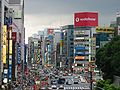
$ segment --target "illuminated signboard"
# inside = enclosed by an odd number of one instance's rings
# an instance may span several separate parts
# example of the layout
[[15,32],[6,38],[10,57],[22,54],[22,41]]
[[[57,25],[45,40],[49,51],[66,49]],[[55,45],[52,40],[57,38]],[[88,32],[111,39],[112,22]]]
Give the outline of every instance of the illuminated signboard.
[[6,64],[6,50],[7,38],[7,26],[5,24],[2,28],[3,30],[2,43],[3,43],[2,50],[2,58],[3,64]]
[[98,26],[98,13],[96,12],[78,12],[80,13],[75,13],[74,16],[74,25],[75,27],[88,26]]
[[3,50],[2,55],[3,64],[6,64],[6,45],[3,45],[2,52]]
[[97,33],[101,32],[108,33],[114,33],[115,29],[114,31],[114,28],[108,27],[97,27],[96,30]]
[[9,54],[12,54],[12,40],[9,40]]
[[9,27],[9,39],[12,39],[12,27]]
[[82,60],[86,58],[83,56],[76,56],[75,59],[78,60]]
[[8,73],[9,81],[12,77],[12,55],[9,55],[9,64]]
[[7,77],[8,73],[8,69],[4,69],[3,72],[4,76],[3,74],[3,83],[7,83],[8,81]]
[[6,41],[7,33],[7,26],[5,24],[3,27],[3,44],[6,45]]
[[21,48],[18,44],[17,49],[17,63],[20,64],[21,62]]

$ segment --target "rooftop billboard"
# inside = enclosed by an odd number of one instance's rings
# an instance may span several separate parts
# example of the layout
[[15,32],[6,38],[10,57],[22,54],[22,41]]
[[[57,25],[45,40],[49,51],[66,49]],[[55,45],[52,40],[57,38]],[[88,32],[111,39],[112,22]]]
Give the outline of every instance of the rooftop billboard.
[[75,13],[74,16],[74,25],[75,27],[88,26],[98,26],[98,13],[96,12],[78,12],[80,13]]

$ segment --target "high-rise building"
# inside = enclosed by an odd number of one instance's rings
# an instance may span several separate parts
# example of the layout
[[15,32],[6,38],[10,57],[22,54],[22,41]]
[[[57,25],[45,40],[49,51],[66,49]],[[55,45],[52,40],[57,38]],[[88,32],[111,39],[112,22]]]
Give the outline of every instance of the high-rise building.
[[98,26],[98,13],[96,12],[78,12],[80,13],[75,13],[74,16],[74,24],[75,28],[74,33],[74,61],[73,70],[78,73],[85,72],[86,69],[88,73],[88,69],[90,69],[91,72],[92,68],[91,62],[94,62],[95,61],[96,47],[96,38],[95,36],[96,32],[96,28],[94,27]]
[[97,27],[96,30],[96,49],[103,47],[104,45],[110,41],[112,41],[110,40],[114,37],[115,29],[116,28],[108,27]]
[[[13,50],[15,51],[14,55],[15,53],[14,57],[16,58],[12,58],[15,60],[13,60],[15,65],[13,65],[14,67],[13,69],[14,73],[12,75],[13,79],[18,81],[18,83],[23,83],[22,79],[22,75],[24,74],[24,62],[25,56],[24,58],[25,54],[24,56],[25,52],[24,53],[25,42],[25,35],[24,20],[24,0],[9,0],[9,7],[13,9],[14,13],[13,18],[14,18],[12,24],[13,32],[17,33],[16,34],[16,42],[14,42],[15,49]],[[21,74],[22,74],[21,76],[19,73],[22,72]],[[16,63],[17,61],[17,65]]]
[[66,69],[67,66],[68,70],[71,70],[72,69],[72,65],[74,61],[74,26],[72,25],[65,25],[67,26],[63,26],[61,30],[62,31],[61,34],[62,32],[61,36],[62,38],[60,39],[64,40],[61,42],[63,42],[62,51],[62,59],[61,57],[62,60],[62,64],[63,62],[62,66],[63,64]]
[[[2,83],[5,84],[15,80],[17,78],[16,73],[15,69],[16,70],[17,70],[16,67],[17,58],[16,54],[17,50],[17,43],[19,43],[20,44],[22,48],[20,49],[22,53],[20,57],[21,57],[23,61],[24,59],[24,42],[25,38],[24,40],[25,35],[24,26],[24,1],[22,0],[0,0],[1,17],[1,18],[0,22],[1,21],[0,25],[1,30],[0,34],[1,33],[0,39],[1,43],[0,44],[1,48],[0,53],[1,51],[0,60],[0,61],[2,60],[4,61],[0,62],[0,75],[1,78],[0,79],[2,79],[4,80],[0,80],[0,86]],[[3,75],[3,78],[2,77],[1,75]],[[19,11],[19,15],[18,13]],[[2,42],[3,41],[5,42]]]

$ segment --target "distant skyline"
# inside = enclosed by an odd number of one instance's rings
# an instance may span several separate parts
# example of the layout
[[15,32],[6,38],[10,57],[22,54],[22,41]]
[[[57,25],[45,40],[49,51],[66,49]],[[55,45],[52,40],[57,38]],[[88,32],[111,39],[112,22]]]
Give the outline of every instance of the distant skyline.
[[74,19],[73,21],[74,13],[78,12],[95,11],[99,12],[98,13],[99,19],[99,25],[101,26],[105,25],[109,26],[110,22],[116,20],[116,13],[118,9],[120,12],[120,0],[25,0],[25,15],[24,13],[25,21],[26,36],[25,38],[27,44],[28,40],[28,36],[29,37],[33,34],[38,32],[39,31],[44,29],[45,28],[51,28],[49,27],[57,28],[61,26],[70,24],[74,24]]

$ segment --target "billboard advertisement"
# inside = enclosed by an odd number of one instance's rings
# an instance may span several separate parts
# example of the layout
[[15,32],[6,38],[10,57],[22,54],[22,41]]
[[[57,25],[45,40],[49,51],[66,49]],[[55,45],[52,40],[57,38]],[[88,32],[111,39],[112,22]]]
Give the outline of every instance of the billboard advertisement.
[[7,26],[5,24],[3,27],[3,44],[6,45],[7,33]]
[[8,81],[7,74],[8,76],[8,69],[4,69],[3,74],[3,83],[7,83]]
[[98,13],[96,12],[78,12],[80,13],[75,13],[74,16],[74,25],[75,27],[88,26],[94,26],[92,27],[97,26],[98,26]]
[[3,64],[6,64],[6,45],[3,45],[2,52],[3,50],[2,55]]
[[3,64],[6,64],[6,50],[7,46],[6,48],[7,40],[7,26],[5,24],[2,29],[3,29],[3,30],[2,43],[3,43],[2,50],[2,58]]
[[75,59],[78,60],[82,60],[86,58],[83,56],[76,56]]
[[21,48],[19,44],[17,46],[17,63],[20,64],[21,62]]
[[110,27],[97,27],[96,30],[96,32],[100,33],[98,32],[109,33],[114,33],[115,29],[114,31],[114,28]]
[[9,62],[8,75],[10,81],[12,77],[12,55],[9,55]]
[[9,54],[12,54],[12,40],[9,40]]

